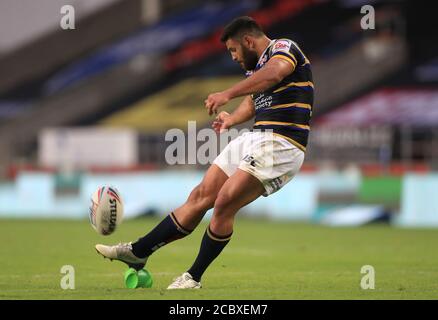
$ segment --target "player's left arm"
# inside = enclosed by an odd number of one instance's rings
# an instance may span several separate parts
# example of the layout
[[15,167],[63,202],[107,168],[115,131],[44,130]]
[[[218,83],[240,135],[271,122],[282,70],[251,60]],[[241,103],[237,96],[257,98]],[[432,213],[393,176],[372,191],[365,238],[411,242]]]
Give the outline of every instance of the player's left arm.
[[294,71],[295,65],[291,62],[284,59],[280,59],[275,56],[273,56],[263,67],[244,80],[239,82],[230,88],[221,92],[210,94],[205,101],[205,106],[208,110],[210,115],[217,112],[218,108],[226,104],[230,100],[238,97],[262,92],[272,87],[280,82],[288,75]]

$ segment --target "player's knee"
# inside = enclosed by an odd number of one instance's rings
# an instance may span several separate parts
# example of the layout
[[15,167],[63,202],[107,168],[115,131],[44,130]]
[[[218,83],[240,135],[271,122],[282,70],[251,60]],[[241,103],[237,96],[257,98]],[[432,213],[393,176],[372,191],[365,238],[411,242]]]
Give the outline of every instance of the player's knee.
[[210,230],[219,235],[225,235],[230,233],[231,232],[229,231],[233,229],[233,223],[234,219],[231,217],[223,216],[219,216],[214,214],[211,219],[209,224]]
[[188,202],[189,202],[194,205],[197,206],[201,207],[206,210],[212,208],[215,200],[216,196],[212,190],[203,184],[201,183],[196,187],[194,188],[189,197]]
[[232,205],[232,199],[229,194],[223,193],[219,193],[214,203],[214,211],[216,215],[223,215],[227,214],[228,210]]

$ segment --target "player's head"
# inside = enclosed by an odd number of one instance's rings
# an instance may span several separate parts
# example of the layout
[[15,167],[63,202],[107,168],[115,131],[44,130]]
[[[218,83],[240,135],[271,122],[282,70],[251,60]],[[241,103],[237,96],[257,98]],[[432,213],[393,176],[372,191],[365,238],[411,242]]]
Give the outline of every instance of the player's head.
[[245,70],[254,70],[259,58],[255,49],[257,39],[259,39],[265,35],[262,30],[255,20],[247,16],[241,16],[243,17],[236,18],[225,27],[220,40],[226,45],[228,50],[231,54],[233,60],[239,63]]

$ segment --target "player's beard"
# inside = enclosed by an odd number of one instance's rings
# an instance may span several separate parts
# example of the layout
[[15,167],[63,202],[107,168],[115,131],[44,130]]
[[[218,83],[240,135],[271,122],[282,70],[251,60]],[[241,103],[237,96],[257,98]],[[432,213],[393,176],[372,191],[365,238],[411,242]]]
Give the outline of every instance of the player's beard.
[[250,50],[244,46],[242,46],[242,52],[243,64],[244,68],[248,71],[254,70],[258,62],[258,57],[256,52]]

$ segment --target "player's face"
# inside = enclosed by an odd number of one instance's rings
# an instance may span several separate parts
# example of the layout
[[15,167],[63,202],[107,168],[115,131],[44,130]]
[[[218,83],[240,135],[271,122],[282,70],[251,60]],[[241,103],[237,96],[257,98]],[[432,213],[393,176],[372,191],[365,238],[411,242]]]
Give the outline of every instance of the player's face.
[[239,63],[244,70],[254,70],[256,66],[258,61],[258,57],[255,51],[250,49],[249,46],[245,45],[244,41],[238,41],[230,38],[225,42],[227,48],[231,55],[233,60]]

